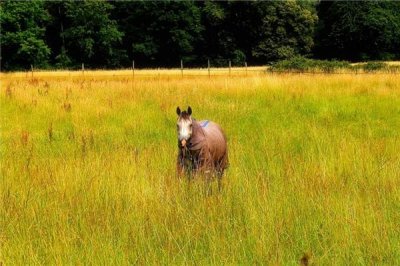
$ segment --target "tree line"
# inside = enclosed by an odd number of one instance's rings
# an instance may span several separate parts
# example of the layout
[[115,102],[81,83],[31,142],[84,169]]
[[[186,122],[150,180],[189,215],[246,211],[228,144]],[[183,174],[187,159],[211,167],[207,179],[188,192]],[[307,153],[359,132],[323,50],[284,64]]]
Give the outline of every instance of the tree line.
[[227,60],[231,60],[233,65],[241,65],[245,62],[254,65],[266,64],[298,56],[313,58],[356,61],[365,60],[391,60],[400,59],[400,2],[370,1],[329,2],[325,1],[253,1],[249,2],[235,1],[220,2],[216,1],[151,1],[117,2],[96,0],[76,1],[0,1],[1,40],[1,70],[29,69],[32,63],[36,68],[77,68],[83,61],[88,68],[111,68],[130,67],[133,59],[138,67],[178,67],[180,60],[184,60],[186,66],[204,66],[209,58],[213,65],[227,65]]

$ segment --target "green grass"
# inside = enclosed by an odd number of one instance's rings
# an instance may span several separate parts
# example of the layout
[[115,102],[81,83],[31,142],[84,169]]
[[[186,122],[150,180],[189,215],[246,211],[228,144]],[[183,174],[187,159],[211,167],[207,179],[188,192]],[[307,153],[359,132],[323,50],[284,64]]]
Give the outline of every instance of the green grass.
[[[322,265],[400,264],[400,76],[386,74],[369,74],[354,76],[254,75],[247,77],[184,78],[169,76],[158,79],[136,79],[134,84],[128,79],[111,77],[61,78],[14,79],[6,75],[2,76],[1,102],[0,262],[6,265],[21,264],[201,264],[272,264],[297,265],[304,254],[309,254],[311,263]],[[230,166],[224,178],[224,189],[209,196],[204,196],[203,181],[190,182],[175,178],[176,145],[175,110],[177,105],[184,107],[190,104],[197,119],[209,119],[220,123],[228,135]],[[45,87],[48,82],[48,95],[37,91]],[[70,110],[64,109],[64,103],[72,105]]]

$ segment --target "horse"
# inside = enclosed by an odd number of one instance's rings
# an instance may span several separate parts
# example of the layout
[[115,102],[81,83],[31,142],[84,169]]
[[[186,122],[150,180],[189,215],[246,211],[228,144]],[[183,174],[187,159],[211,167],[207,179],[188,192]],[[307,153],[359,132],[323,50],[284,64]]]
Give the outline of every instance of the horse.
[[178,106],[176,112],[178,116],[177,123],[178,147],[179,149],[177,161],[177,171],[179,175],[186,173],[193,177],[198,173],[204,174],[207,178],[216,176],[218,179],[218,184],[220,189],[222,176],[229,163],[228,160],[227,139],[222,129],[217,123],[207,120],[198,121],[192,118],[192,110],[190,105],[187,110],[182,111]]

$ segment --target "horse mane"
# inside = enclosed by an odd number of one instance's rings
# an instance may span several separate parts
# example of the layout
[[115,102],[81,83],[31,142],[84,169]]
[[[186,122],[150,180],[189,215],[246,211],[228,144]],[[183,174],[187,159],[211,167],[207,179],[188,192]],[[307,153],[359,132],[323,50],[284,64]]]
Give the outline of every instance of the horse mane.
[[190,116],[190,114],[186,111],[182,111],[180,115],[180,117],[184,119],[188,119]]

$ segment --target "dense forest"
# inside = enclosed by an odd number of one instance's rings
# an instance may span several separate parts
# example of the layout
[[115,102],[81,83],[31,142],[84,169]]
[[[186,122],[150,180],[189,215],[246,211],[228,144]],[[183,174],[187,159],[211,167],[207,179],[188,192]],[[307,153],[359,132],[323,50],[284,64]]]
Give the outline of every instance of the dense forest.
[[260,65],[301,55],[312,58],[347,60],[351,61],[370,60],[391,60],[400,59],[400,2],[370,1],[329,2],[325,1],[229,1],[225,2],[169,1],[36,1],[1,1],[0,17],[1,23],[1,70],[29,69],[32,64],[37,68],[78,68],[83,61],[86,67],[95,68],[116,68],[129,67],[133,59],[137,67],[178,67],[181,59],[186,66],[205,66],[209,59],[214,66],[226,66],[229,59],[235,65],[243,65],[245,61],[250,65]]

